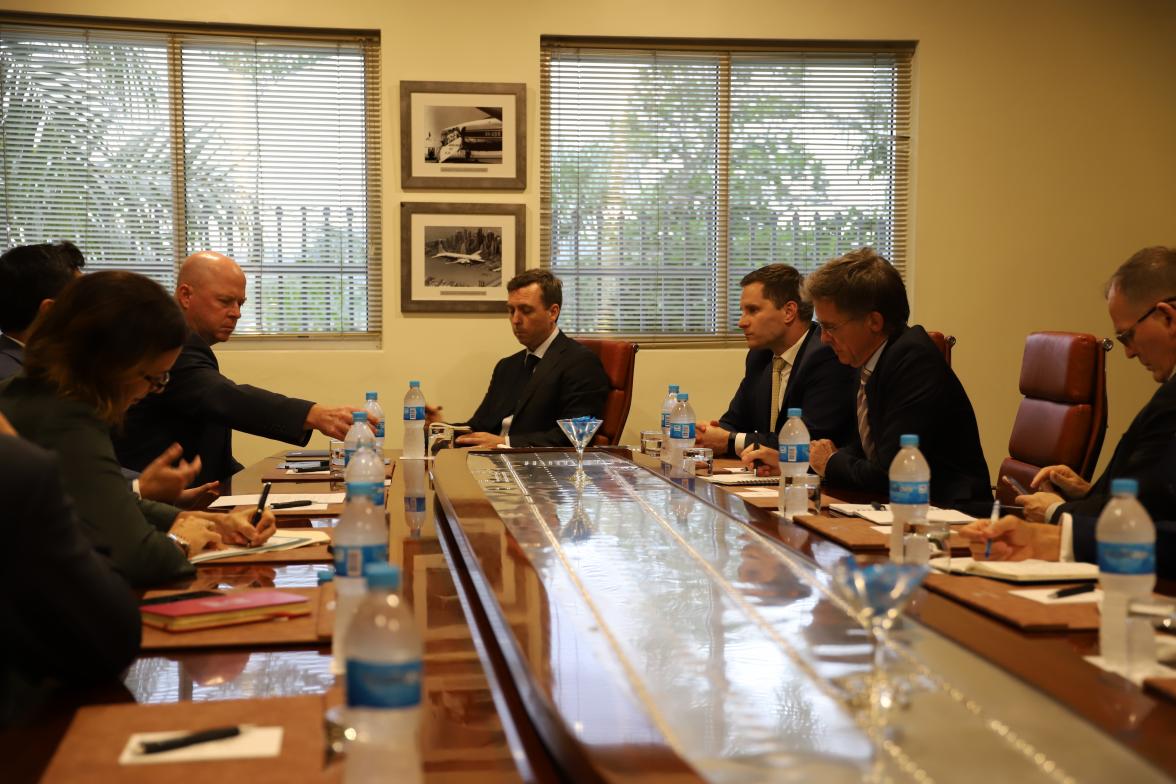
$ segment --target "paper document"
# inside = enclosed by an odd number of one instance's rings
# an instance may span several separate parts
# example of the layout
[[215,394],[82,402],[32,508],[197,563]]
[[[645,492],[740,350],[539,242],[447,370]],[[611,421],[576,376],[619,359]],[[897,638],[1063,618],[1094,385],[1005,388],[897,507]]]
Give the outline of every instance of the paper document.
[[[345,502],[345,492],[312,494],[292,493],[286,494],[272,493],[268,496],[267,503],[272,504],[300,500],[309,500],[313,502],[309,505],[295,508],[300,512],[326,510],[328,504]],[[220,497],[209,506],[210,509],[231,508],[238,506],[256,506],[260,498],[260,494],[244,494],[224,496]]]
[[780,476],[768,477],[758,477],[750,473],[737,473],[733,474],[720,474],[707,477],[698,477],[713,483],[725,486],[753,486],[757,485],[768,486],[777,486],[780,480]]
[[123,765],[151,764],[274,757],[280,754],[284,729],[280,726],[260,726],[242,725],[240,735],[153,754],[143,754],[139,752],[140,744],[145,741],[159,741],[187,735],[189,731],[149,732],[132,734],[118,760]]
[[[832,503],[829,508],[841,514],[859,517],[877,525],[883,525],[890,526],[893,522],[893,513],[888,509],[878,510],[867,504],[856,504]],[[928,511],[928,521],[936,523],[963,524],[972,522],[977,519],[958,511],[931,506]]]
[[1041,588],[1037,589],[1022,589],[1009,591],[1010,594],[1048,605],[1096,603],[1101,601],[1102,594],[1101,590],[1096,590],[1074,595],[1057,598],[1051,598],[1057,588]]
[[274,534],[265,544],[255,547],[248,547],[229,545],[217,550],[203,551],[190,557],[189,561],[194,564],[220,559],[265,552],[294,549],[312,544],[327,543],[331,541],[330,535],[324,531],[308,529],[300,530],[295,534],[289,531],[285,535]]
[[979,561],[966,557],[950,559],[943,557],[931,559],[930,566],[936,570],[947,572],[949,560],[951,573],[968,574],[1016,582],[1076,581],[1098,580],[1098,568],[1096,564],[1049,561],[1030,559],[1019,561]]

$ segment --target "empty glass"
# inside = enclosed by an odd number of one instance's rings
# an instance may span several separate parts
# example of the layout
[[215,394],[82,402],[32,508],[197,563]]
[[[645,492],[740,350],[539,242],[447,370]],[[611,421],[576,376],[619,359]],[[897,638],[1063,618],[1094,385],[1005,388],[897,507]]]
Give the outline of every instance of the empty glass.
[[561,419],[556,422],[577,451],[578,459],[577,469],[574,479],[577,486],[581,486],[586,478],[583,468],[583,453],[587,444],[592,438],[603,421],[592,417],[578,417],[573,419]]
[[660,429],[642,431],[640,435],[640,449],[642,453],[652,457],[660,457],[663,448],[664,438],[664,433]]

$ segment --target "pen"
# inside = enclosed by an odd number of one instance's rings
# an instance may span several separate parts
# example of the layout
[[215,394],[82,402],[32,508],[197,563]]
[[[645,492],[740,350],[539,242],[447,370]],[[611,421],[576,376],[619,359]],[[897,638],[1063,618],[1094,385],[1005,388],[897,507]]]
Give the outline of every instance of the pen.
[[886,511],[886,505],[882,503],[876,501],[869,504],[874,510],[879,511]]
[[1096,585],[1093,582],[1084,584],[1066,587],[1056,590],[1047,596],[1051,599],[1058,599],[1090,592],[1095,590]]
[[301,499],[275,503],[270,506],[273,510],[286,509],[312,505],[313,501],[309,499]]
[[295,468],[291,469],[297,473],[306,472],[318,472],[327,470],[328,466],[324,463],[316,466]]
[[272,483],[266,482],[263,486],[263,490],[261,495],[255,512],[251,520],[251,525],[256,526],[260,519],[265,508],[267,499],[272,487]]
[[[998,499],[994,501],[990,515],[990,526],[998,522],[1000,518],[1001,505]],[[984,556],[985,560],[989,560],[991,553],[991,538],[987,538],[985,544],[985,552]]]
[[139,750],[140,754],[152,754],[169,751],[207,742],[238,736],[242,729],[238,726],[232,726],[205,730],[165,740],[140,742]]

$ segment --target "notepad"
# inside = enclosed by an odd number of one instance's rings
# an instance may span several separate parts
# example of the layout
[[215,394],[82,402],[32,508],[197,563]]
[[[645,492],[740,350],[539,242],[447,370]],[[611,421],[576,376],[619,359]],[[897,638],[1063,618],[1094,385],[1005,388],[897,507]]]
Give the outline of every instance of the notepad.
[[190,557],[189,561],[194,564],[221,559],[266,552],[294,549],[308,545],[332,541],[329,534],[324,531],[308,530],[296,536],[282,535],[273,535],[265,544],[255,547],[247,547],[230,545],[217,550],[202,551]]
[[[316,511],[324,511],[331,503],[343,503],[345,499],[345,492],[309,494],[302,493],[284,494],[271,493],[267,500],[269,504],[307,499],[313,502],[309,505],[297,508],[299,512]],[[260,498],[260,494],[235,495],[222,496],[210,505],[209,509],[230,508],[241,506],[256,506]]]
[[119,759],[119,765],[134,765],[278,757],[281,751],[283,727],[279,726],[257,727],[243,724],[238,736],[154,754],[138,753],[141,742],[165,740],[188,734],[188,731],[146,732],[133,734],[128,740]]
[[[893,522],[893,513],[887,509],[878,510],[867,504],[853,504],[837,503],[830,505],[830,509],[844,515],[860,517],[876,525],[890,526]],[[949,509],[944,509],[932,506],[928,511],[928,522],[954,524],[963,524],[972,522],[977,519],[958,511]]]
[[774,486],[779,484],[780,476],[770,477],[759,477],[749,473],[745,474],[720,474],[707,477],[698,477],[707,481],[724,486]]
[[950,559],[944,557],[931,559],[930,567],[947,573],[950,560],[950,573],[975,575],[1014,582],[1033,582],[1097,580],[1099,575],[1098,568],[1096,564],[1037,560],[1031,559],[1020,561],[979,561],[966,557]]

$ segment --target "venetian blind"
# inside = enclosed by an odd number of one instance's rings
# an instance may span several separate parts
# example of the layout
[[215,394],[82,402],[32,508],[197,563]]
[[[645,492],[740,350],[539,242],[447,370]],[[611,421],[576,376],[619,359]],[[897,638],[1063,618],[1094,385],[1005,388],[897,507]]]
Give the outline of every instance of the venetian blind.
[[787,262],[807,273],[831,257],[862,245],[872,245],[904,272],[906,252],[910,45],[880,45],[877,49],[827,44],[778,48],[667,45],[647,48],[545,39],[541,48],[541,261],[565,282],[561,326],[577,334],[613,334],[666,342],[737,338],[739,279],[749,271],[770,262]]
[[0,189],[6,246],[60,239],[74,240],[87,256],[87,269],[118,268],[140,271],[173,288],[179,261],[196,250],[213,249],[235,257],[248,277],[248,300],[237,329],[238,335],[319,336],[379,335],[382,310],[378,37],[372,36],[204,35],[188,30],[92,28],[3,24],[0,28],[3,112],[0,116]]

